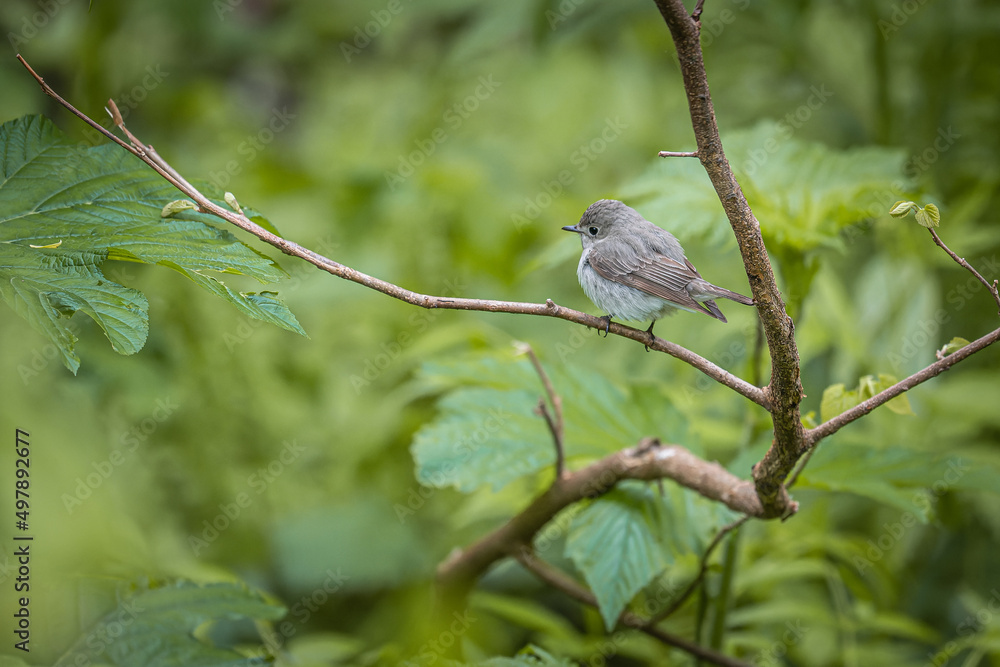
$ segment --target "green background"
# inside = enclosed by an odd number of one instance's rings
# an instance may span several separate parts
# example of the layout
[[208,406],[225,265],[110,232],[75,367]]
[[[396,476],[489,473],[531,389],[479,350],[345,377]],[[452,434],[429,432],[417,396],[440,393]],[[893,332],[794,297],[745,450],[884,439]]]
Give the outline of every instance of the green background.
[[[0,322],[1,423],[8,442],[17,427],[31,433],[34,542],[31,664],[51,664],[108,609],[124,582],[179,577],[208,582],[240,580],[283,601],[297,630],[285,647],[304,664],[393,664],[426,646],[435,564],[524,505],[547,477],[465,494],[420,485],[409,448],[416,429],[435,418],[442,385],[421,363],[462,359],[475,370],[512,363],[513,341],[529,341],[550,371],[572,381],[571,368],[630,391],[670,432],[654,433],[722,461],[744,477],[770,440],[763,412],[678,361],[555,319],[499,314],[422,310],[320,272],[242,235],[280,262],[291,278],[275,286],[310,338],[251,321],[173,272],[139,264],[108,263],[105,273],[150,298],[150,339],[136,356],[117,356],[93,321],[78,313],[80,372],[69,374],[50,344],[7,308]],[[737,248],[697,161],[659,160],[656,151],[695,149],[670,35],[652,2],[266,2],[73,2],[4,2],[0,27],[13,47],[0,68],[0,121],[43,112],[76,141],[95,141],[81,124],[44,95],[12,56],[17,49],[56,90],[98,120],[107,97],[117,99],[129,127],[187,177],[208,179],[268,216],[284,236],[359,270],[425,294],[556,303],[594,312],[575,280],[579,241],[560,231],[598,197],[623,198],[680,239],[702,276],[748,294]],[[823,388],[871,374],[907,375],[926,365],[951,337],[976,338],[997,326],[996,304],[912,222],[884,214],[897,198],[940,205],[944,241],[993,280],[998,269],[1000,8],[990,2],[762,2],[709,0],[703,19],[703,48],[720,130],[738,175],[765,175],[748,188],[796,322],[808,411],[819,413]],[[732,603],[721,647],[759,664],[922,665],[954,639],[954,664],[1000,664],[997,469],[1000,434],[998,352],[991,348],[909,394],[915,417],[879,411],[826,441],[794,494],[803,509],[788,523],[751,523],[738,542]],[[529,641],[587,664],[604,637],[600,618],[507,565],[490,575],[472,606],[477,621],[460,637],[468,660],[511,654]],[[729,325],[683,312],[658,324],[656,333],[748,378],[756,321],[754,310],[724,302]],[[615,664],[687,664],[683,655],[631,635],[617,644]],[[323,584],[332,570],[344,581],[314,612],[295,614],[295,604]],[[242,497],[250,502],[206,545],[190,541]],[[673,621],[673,631],[690,637],[698,614],[697,600]],[[770,138],[783,152],[804,144],[796,164],[780,152],[756,165]],[[0,586],[3,619],[14,609],[10,568]],[[232,640],[253,643],[252,628],[236,625]],[[809,628],[805,641],[786,639],[795,623]],[[0,536],[15,532],[5,509]],[[906,181],[906,198],[885,188]],[[259,289],[229,276],[232,287]]]

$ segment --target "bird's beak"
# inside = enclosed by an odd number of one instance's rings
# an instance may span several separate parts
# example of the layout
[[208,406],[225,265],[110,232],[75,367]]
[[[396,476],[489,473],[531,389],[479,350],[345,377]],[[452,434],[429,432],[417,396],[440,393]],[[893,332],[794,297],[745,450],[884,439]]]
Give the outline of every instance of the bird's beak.
[[561,229],[565,231],[573,232],[582,233],[582,230],[579,229],[575,226],[565,226],[561,228]]

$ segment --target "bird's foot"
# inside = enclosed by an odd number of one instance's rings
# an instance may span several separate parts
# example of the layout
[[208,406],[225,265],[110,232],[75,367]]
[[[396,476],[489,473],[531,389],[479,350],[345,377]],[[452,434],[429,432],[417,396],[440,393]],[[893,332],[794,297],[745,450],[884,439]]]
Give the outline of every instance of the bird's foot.
[[[608,315],[598,319],[604,321],[605,325],[605,339],[608,335],[611,321],[611,317]],[[600,331],[598,328],[598,334]]]
[[650,325],[646,332],[649,336],[649,342],[643,345],[646,352],[650,351],[648,346],[653,344],[655,340],[655,336],[653,333],[653,327],[655,323],[655,319]]

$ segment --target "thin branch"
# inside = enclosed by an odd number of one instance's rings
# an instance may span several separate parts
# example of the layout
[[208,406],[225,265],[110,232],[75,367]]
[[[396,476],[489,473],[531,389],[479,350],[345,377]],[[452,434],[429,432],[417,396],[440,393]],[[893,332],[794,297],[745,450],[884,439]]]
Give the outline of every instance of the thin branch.
[[676,48],[697,146],[698,156],[715,189],[736,237],[754,299],[765,333],[772,363],[771,381],[765,390],[770,402],[774,434],[773,446],[754,468],[754,477],[763,505],[771,516],[786,515],[788,498],[781,484],[800,455],[804,436],[798,408],[803,394],[800,380],[800,367],[792,320],[787,314],[760,231],[760,227],[733,173],[722,147],[701,51],[699,23],[688,14],[682,0],[654,0],[670,31]]
[[674,602],[650,618],[647,622],[650,626],[657,624],[677,611],[697,588],[703,580],[708,570],[710,557],[716,548],[722,541],[724,537],[750,520],[750,516],[743,516],[720,529],[710,543],[702,557],[698,574]]
[[802,453],[812,448],[822,439],[834,433],[850,423],[866,415],[877,407],[922,383],[948,370],[957,363],[1000,340],[1000,327],[975,341],[877,394],[841,414],[814,428],[807,431]]
[[528,356],[542,383],[549,401],[555,414],[554,420],[543,399],[540,399],[537,411],[546,421],[552,435],[556,452],[556,479],[562,478],[564,471],[564,421],[561,397],[555,390],[551,381],[530,344],[525,343],[520,346],[521,351]]
[[[579,602],[595,608],[599,606],[596,598],[593,593],[559,570],[535,556],[529,546],[521,545],[510,554],[525,568],[542,581]],[[622,625],[638,630],[653,637],[666,644],[672,646],[713,664],[725,667],[752,667],[749,663],[741,661],[654,627],[645,619],[629,611],[624,611],[618,620]]]
[[991,285],[972,265],[952,251],[940,238],[933,228],[928,227],[928,230],[932,236],[935,243],[945,251],[953,260],[973,274],[981,283],[987,287],[1000,309],[1000,290],[998,290],[998,282],[996,279]]
[[540,398],[536,407],[536,413],[543,417],[553,437],[553,441],[556,453],[555,470],[556,479],[560,479],[564,476],[565,468],[564,450],[561,429],[559,425],[551,415],[544,398]]
[[130,145],[82,113],[61,97],[18,55],[19,60],[39,84],[44,92],[113,141],[136,156],[179,190],[197,203],[201,211],[223,219],[287,254],[300,258],[333,275],[359,284],[410,304],[429,309],[437,308],[445,309],[511,313],[553,317],[601,330],[608,328],[609,333],[639,342],[656,351],[665,353],[689,364],[709,377],[726,386],[766,409],[768,404],[765,392],[680,345],[655,337],[651,343],[647,332],[613,322],[608,325],[605,319],[557,305],[550,299],[543,304],[464,298],[449,298],[421,294],[363,273],[280,237],[268,231],[241,214],[219,206],[191,185],[172,168],[149,146],[145,145],[130,133],[126,134],[136,145]]
[[697,0],[696,5],[691,15],[692,20],[696,22],[696,23],[700,23],[700,18],[702,14],[705,0]]
[[691,151],[687,152],[681,151],[660,151],[658,154],[659,157],[698,157],[698,151]]
[[763,517],[765,511],[757,496],[753,482],[740,479],[717,463],[704,461],[679,445],[653,446],[655,439],[649,438],[632,447],[616,452],[582,469],[565,474],[509,521],[463,550],[455,550],[438,568],[438,582],[445,588],[461,588],[469,586],[496,561],[507,556],[511,545],[532,543],[533,536],[564,508],[585,498],[599,496],[609,491],[620,481],[630,479],[650,481],[663,478],[672,480],[710,499],[721,502],[735,511],[755,517]]

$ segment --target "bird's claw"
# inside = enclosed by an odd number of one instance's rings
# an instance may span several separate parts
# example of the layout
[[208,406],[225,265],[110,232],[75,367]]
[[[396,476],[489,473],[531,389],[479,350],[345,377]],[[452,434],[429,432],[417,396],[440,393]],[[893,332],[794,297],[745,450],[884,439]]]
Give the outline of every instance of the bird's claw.
[[[611,316],[601,316],[600,320],[604,321],[605,325],[605,339],[609,334],[611,320]],[[600,331],[598,328],[598,333]]]

